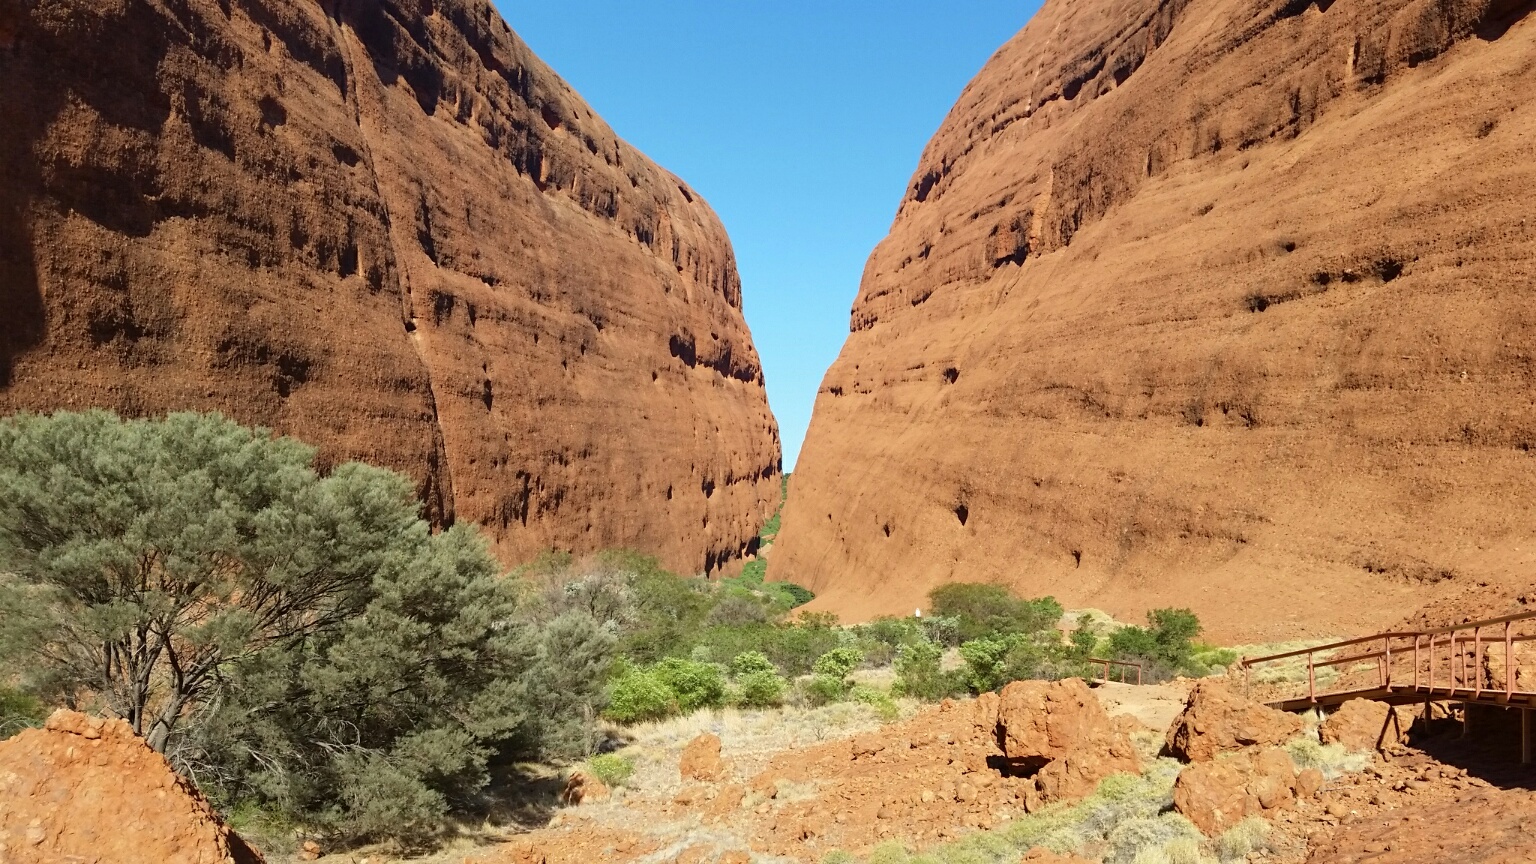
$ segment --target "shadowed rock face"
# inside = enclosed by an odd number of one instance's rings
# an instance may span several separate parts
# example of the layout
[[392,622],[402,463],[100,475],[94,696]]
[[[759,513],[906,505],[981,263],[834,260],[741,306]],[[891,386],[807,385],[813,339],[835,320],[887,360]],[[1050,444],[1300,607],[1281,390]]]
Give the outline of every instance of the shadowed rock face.
[[0,266],[0,412],[99,406],[138,416],[180,409],[215,410],[319,444],[326,463],[358,458],[410,473],[435,520],[483,523],[513,559],[544,549],[641,548],[686,573],[722,568],[748,551],[777,491],[780,452],[758,359],[742,316],[739,277],[725,230],[697,193],[626,144],[516,37],[485,0],[70,0],[58,4],[25,0],[0,9]]
[[890,233],[869,260],[842,355],[826,377],[790,496],[773,574],[814,587],[820,607],[854,616],[909,613],[937,583],[994,580],[1134,619],[1149,607],[1192,606],[1219,639],[1345,632],[1393,622],[1434,595],[1523,572],[1536,545],[1526,512],[1536,497],[1536,405],[1529,397],[1536,361],[1536,101],[1536,20],[1530,0],[1052,0],[968,87],[922,158]]

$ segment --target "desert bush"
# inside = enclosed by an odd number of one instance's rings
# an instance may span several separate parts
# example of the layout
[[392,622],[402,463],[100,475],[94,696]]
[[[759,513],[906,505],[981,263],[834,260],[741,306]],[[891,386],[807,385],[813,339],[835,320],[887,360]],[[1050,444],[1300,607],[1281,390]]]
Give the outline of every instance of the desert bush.
[[1197,850],[1204,837],[1197,828],[1181,815],[1169,812],[1151,816],[1139,816],[1122,822],[1107,834],[1107,840],[1114,852],[1105,858],[1105,864],[1134,864],[1149,851],[1161,855],[1162,860],[1170,860],[1169,848],[1178,845],[1184,848],[1193,843]]
[[682,714],[689,714],[701,708],[714,708],[723,706],[727,691],[725,676],[721,668],[713,664],[675,658],[666,658],[651,668],[654,673],[676,696],[678,709]]
[[876,688],[856,685],[851,690],[850,697],[853,701],[871,707],[882,722],[889,723],[899,718],[900,710],[890,693]]
[[1220,836],[1215,843],[1217,854],[1222,862],[1239,862],[1248,860],[1251,854],[1268,850],[1269,823],[1254,815],[1246,818]]
[[1145,679],[1151,684],[1180,674],[1203,675],[1209,671],[1208,665],[1195,659],[1194,638],[1202,632],[1198,617],[1189,609],[1157,609],[1148,613],[1148,627],[1126,626],[1109,634],[1107,649],[1112,659],[1140,662],[1143,666]]
[[967,685],[973,693],[983,693],[999,689],[1006,681],[1006,660],[1012,646],[1009,640],[997,637],[984,637],[967,641],[960,646],[960,654],[965,663]]
[[789,685],[786,679],[772,671],[746,673],[736,679],[735,702],[739,706],[749,708],[769,708],[782,704]]
[[935,589],[929,593],[930,607],[937,616],[957,619],[958,637],[962,643],[983,637],[1033,633],[1054,627],[1065,612],[1059,603],[1050,597],[1028,600],[1018,598],[1002,586],[973,583],[951,583]]
[[747,651],[736,655],[732,660],[730,666],[731,674],[739,676],[765,672],[777,674],[777,669],[761,651]]
[[535,758],[582,749],[592,742],[584,727],[596,713],[613,637],[590,619],[569,612],[545,628],[529,627],[516,620],[515,595],[474,532],[456,528],[435,538],[431,553],[382,583],[378,594],[360,616],[291,650],[263,652],[228,668],[220,698],[171,739],[171,758],[221,802],[252,800],[343,837],[419,839],[440,834],[450,812],[473,807],[489,781],[489,764],[494,757]]
[[852,647],[833,648],[819,657],[812,666],[812,678],[802,683],[802,694],[811,705],[823,705],[844,700],[851,690],[847,677],[863,660],[863,654]]
[[917,618],[905,618],[883,617],[851,629],[857,646],[864,654],[867,662],[880,666],[890,664],[903,646],[927,639]]
[[1286,749],[1298,769],[1315,768],[1322,772],[1326,779],[1333,780],[1345,775],[1362,771],[1372,762],[1373,754],[1366,752],[1350,752],[1340,743],[1323,745],[1314,731],[1297,737],[1286,744]]
[[665,718],[678,712],[677,696],[666,683],[651,670],[626,664],[610,684],[608,703],[603,716],[620,723],[632,723]]
[[0,601],[0,622],[11,645],[30,642],[28,653],[60,692],[91,690],[161,752],[184,714],[207,699],[229,665],[266,650],[283,650],[359,615],[373,597],[376,578],[405,569],[429,542],[429,533],[416,514],[408,481],[389,472],[349,463],[323,478],[312,469],[313,449],[212,415],[176,414],[162,421],[124,421],[104,412],[21,415],[0,422],[0,561],[15,574]]
[[812,668],[814,674],[840,680],[844,680],[864,659],[862,653],[854,648],[843,647],[830,650],[819,657],[815,662]]
[[905,645],[898,651],[894,666],[897,680],[896,685],[899,694],[926,701],[937,701],[953,695],[956,688],[954,679],[942,671],[942,649],[934,643],[924,640]]
[[586,763],[587,770],[595,777],[609,787],[625,786],[632,776],[636,767],[633,759],[616,753],[593,756]]
[[42,701],[28,694],[4,687],[0,687],[0,739],[7,738],[26,728],[40,727],[46,718],[47,709]]
[[409,478],[353,463],[323,474],[315,469],[313,448],[212,415],[176,414],[162,420],[123,421],[104,412],[13,417],[0,423],[0,565],[9,575],[0,585],[0,645],[11,658],[22,658],[27,692],[87,705],[94,702],[123,717],[221,805],[241,802],[349,837],[422,837],[442,830],[447,813],[475,801],[486,786],[491,758],[536,756],[586,747],[613,648],[613,634],[575,606],[540,620],[518,608],[520,598],[475,530],[463,526],[435,535],[421,518]]

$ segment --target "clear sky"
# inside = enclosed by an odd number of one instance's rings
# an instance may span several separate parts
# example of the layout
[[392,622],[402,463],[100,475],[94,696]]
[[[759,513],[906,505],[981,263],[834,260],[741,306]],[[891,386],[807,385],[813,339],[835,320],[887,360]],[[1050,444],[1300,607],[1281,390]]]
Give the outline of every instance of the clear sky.
[[787,471],[796,460],[820,382],[847,337],[849,313],[867,256],[886,233],[923,149],[968,81],[1038,8],[1038,0],[667,0],[647,4],[631,0],[494,0],[512,28],[623,137],[704,195],[723,220],[735,247],[743,280],[745,313],[764,366],[770,403],[780,425]]

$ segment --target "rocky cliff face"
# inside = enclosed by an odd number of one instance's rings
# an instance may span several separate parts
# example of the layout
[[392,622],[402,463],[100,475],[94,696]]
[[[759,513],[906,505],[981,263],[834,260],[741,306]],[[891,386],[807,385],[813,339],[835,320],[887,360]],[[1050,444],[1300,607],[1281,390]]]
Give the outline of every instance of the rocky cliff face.
[[1134,618],[1151,606],[1192,606],[1221,638],[1344,632],[1394,621],[1429,597],[1518,573],[1536,561],[1536,532],[1527,515],[1536,497],[1536,211],[1536,17],[1528,0],[1052,0],[968,87],[923,157],[889,235],[869,260],[844,350],[823,384],[773,560],[774,577],[802,581],[822,593],[817,605],[853,616],[912,612],[929,588],[949,580],[993,581]]
[[435,519],[484,523],[511,558],[549,548],[640,547],[687,573],[720,568],[747,551],[776,494],[780,450],[757,356],[744,322],[734,257],[721,223],[695,191],[626,144],[519,40],[485,0],[21,0],[0,5],[0,285],[0,412],[98,406],[137,416],[177,409],[216,410],[318,443],[327,461],[358,458],[410,472]]

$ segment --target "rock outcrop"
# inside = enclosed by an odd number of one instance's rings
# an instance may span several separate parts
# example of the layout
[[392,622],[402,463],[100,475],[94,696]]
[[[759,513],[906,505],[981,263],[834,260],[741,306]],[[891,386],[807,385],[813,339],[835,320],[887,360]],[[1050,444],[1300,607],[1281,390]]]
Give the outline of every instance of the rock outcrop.
[[1185,762],[1202,762],[1214,760],[1219,755],[1254,746],[1282,745],[1303,731],[1304,723],[1299,717],[1247,699],[1234,693],[1221,680],[1205,679],[1196,684],[1190,694],[1185,708],[1169,728],[1165,740],[1165,752]]
[[853,618],[908,613],[943,581],[996,581],[1131,620],[1158,606],[1192,606],[1217,640],[1361,632],[1392,623],[1435,594],[1524,573],[1536,538],[1511,502],[1536,501],[1536,404],[1527,398],[1536,350],[1532,295],[1536,280],[1536,105],[1529,97],[1536,25],[1530,0],[1051,0],[967,88],[923,156],[888,237],[870,257],[841,356],[826,376],[792,487],[770,575],[812,586],[819,607]]
[[691,740],[685,747],[680,757],[679,772],[682,779],[710,782],[721,780],[729,773],[729,765],[721,756],[722,743],[718,736],[711,733],[704,733]]
[[1406,736],[1412,720],[1405,722],[1394,706],[1373,700],[1357,699],[1343,703],[1319,725],[1318,732],[1322,744],[1338,743],[1351,751],[1364,751],[1389,750],[1397,746]]
[[1261,816],[1292,807],[1299,793],[1298,785],[1315,795],[1318,775],[1311,774],[1303,785],[1298,783],[1298,775],[1291,757],[1282,750],[1270,748],[1253,752],[1244,752],[1220,760],[1192,764],[1181,771],[1174,784],[1173,797],[1175,810],[1186,817],[1208,836],[1217,836],[1249,816]]
[[190,783],[176,775],[164,758],[149,748],[124,721],[96,719],[62,709],[50,717],[44,729],[27,730],[0,744],[0,860],[12,864],[48,864],[65,861],[115,862],[119,864],[261,864],[263,859],[222,823],[210,805]]
[[327,463],[357,458],[410,473],[433,519],[484,524],[510,559],[549,549],[641,548],[682,572],[714,571],[747,554],[778,496],[779,448],[758,358],[744,323],[735,257],[720,221],[695,191],[624,142],[508,28],[487,0],[140,0],[0,3],[0,275],[0,412],[98,407],[144,416],[176,409],[214,410],[316,443]]
[[1126,732],[1113,721],[1082,679],[1067,679],[1059,682],[1021,681],[1008,684],[998,697],[996,738],[1009,769],[1033,778],[1042,802],[1076,799],[1091,794],[1102,779],[1118,773],[1138,774],[1141,770],[1140,759]]

